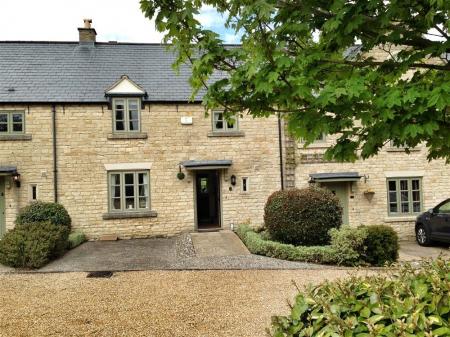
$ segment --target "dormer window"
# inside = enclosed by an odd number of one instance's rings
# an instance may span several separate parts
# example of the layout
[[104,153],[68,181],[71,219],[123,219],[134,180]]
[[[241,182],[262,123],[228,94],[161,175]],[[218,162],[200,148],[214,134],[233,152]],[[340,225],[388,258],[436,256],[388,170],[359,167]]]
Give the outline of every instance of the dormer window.
[[141,103],[139,98],[113,98],[113,118],[114,132],[140,132],[140,107]]
[[113,135],[109,139],[124,138],[146,138],[146,134],[141,133],[141,111],[143,99],[148,96],[147,95],[146,91],[140,86],[134,82],[127,76],[123,75],[118,81],[105,91],[105,95],[109,100],[112,110]]

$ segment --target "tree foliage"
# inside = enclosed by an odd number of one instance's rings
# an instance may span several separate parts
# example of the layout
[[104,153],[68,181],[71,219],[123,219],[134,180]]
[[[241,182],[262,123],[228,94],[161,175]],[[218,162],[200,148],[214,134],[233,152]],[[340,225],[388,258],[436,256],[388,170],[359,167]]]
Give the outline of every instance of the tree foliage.
[[[377,153],[384,144],[391,140],[396,145],[405,145],[407,149],[424,142],[429,150],[429,159],[440,158],[450,159],[450,54],[449,27],[450,1],[444,0],[298,0],[141,0],[141,9],[147,17],[155,19],[157,30],[165,33],[164,42],[169,43],[178,55],[176,66],[186,62],[192,63],[192,78],[193,96],[205,87],[204,105],[208,108],[223,107],[227,114],[247,112],[256,117],[279,114],[287,120],[292,133],[310,143],[323,133],[337,135],[336,145],[327,151],[327,158],[343,161],[369,157]],[[213,7],[226,18],[224,26],[242,35],[242,46],[225,46],[218,34],[201,26],[197,16],[205,5]],[[379,48],[382,57],[373,57],[370,51]]]

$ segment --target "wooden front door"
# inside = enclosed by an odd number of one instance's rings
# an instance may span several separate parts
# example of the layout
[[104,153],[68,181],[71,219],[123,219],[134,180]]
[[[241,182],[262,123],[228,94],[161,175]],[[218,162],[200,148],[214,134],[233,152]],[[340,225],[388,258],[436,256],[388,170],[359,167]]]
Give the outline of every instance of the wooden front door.
[[0,238],[4,235],[6,231],[5,212],[5,179],[2,177],[0,177]]
[[220,199],[219,176],[219,171],[199,171],[196,175],[196,199],[197,221],[197,227],[199,230],[206,229],[215,229],[220,228]]
[[347,182],[339,182],[335,183],[323,183],[323,185],[322,186],[328,189],[338,198],[343,209],[342,219],[343,223],[343,224],[348,225],[349,223],[348,207],[349,197],[349,183]]

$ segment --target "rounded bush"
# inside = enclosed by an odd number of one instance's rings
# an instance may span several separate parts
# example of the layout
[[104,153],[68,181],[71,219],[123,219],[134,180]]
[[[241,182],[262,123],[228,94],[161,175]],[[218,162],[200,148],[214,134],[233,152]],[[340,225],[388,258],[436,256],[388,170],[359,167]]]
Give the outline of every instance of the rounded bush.
[[47,203],[38,201],[32,203],[21,210],[18,215],[16,219],[16,225],[26,224],[39,223],[48,221],[56,225],[66,226],[70,231],[71,225],[71,219],[66,209],[62,205],[55,203]]
[[39,268],[43,266],[53,259],[58,257],[66,251],[68,244],[69,229],[65,226],[57,225],[47,221],[47,222],[27,224],[16,225],[16,227],[5,234],[0,242],[0,263],[11,267],[20,268]]
[[398,240],[398,236],[394,229],[385,225],[374,225],[370,226],[364,226],[367,232],[367,236],[364,243],[366,250],[364,260],[371,265],[381,266],[395,262],[398,258],[399,245]]
[[264,216],[265,224],[273,240],[295,245],[320,245],[329,244],[330,240],[329,230],[333,228],[339,228],[342,223],[342,209],[337,198],[329,190],[313,187],[302,189],[290,189],[273,193],[269,198],[265,206],[265,212]]

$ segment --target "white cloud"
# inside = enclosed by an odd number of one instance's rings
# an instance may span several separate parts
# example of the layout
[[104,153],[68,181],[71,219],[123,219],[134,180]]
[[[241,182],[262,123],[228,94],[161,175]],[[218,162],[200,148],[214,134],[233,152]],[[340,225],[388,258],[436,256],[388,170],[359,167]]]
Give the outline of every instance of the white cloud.
[[93,25],[97,32],[97,41],[117,40],[121,42],[161,42],[162,35],[155,30],[154,23],[144,17],[139,5],[139,0],[32,0],[8,1],[2,0],[0,15],[0,40],[29,40],[78,41],[78,33],[77,28],[83,26],[83,18],[93,18]]

